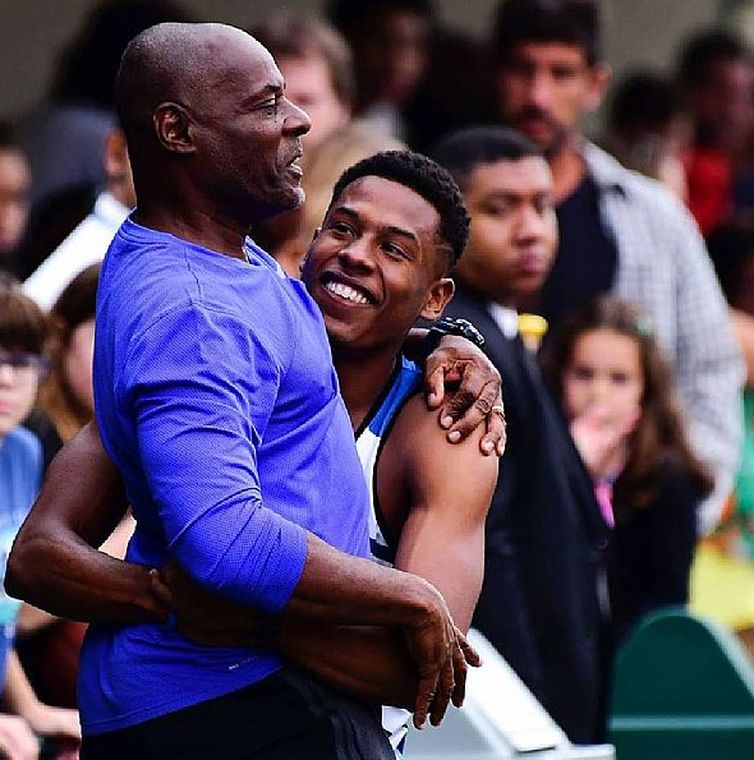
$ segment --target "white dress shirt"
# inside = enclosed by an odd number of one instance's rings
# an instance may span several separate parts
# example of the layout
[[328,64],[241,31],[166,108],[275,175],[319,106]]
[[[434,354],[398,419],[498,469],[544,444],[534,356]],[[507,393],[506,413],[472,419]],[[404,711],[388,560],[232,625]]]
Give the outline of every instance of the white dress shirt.
[[76,227],[60,245],[38,268],[24,283],[24,292],[46,311],[50,310],[69,283],[82,271],[92,264],[101,262],[116,232],[129,213],[129,209],[107,192],[103,192],[98,197],[91,213]]
[[509,339],[514,339],[518,333],[518,312],[514,309],[492,302],[487,303],[487,310],[494,321],[505,337]]

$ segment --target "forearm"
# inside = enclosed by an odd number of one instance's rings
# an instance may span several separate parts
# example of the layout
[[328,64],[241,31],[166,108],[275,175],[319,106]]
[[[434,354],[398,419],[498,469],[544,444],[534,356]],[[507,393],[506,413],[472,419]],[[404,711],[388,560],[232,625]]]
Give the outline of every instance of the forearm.
[[394,628],[360,626],[336,627],[284,626],[275,643],[276,648],[288,660],[310,671],[332,686],[359,699],[380,704],[388,704],[412,709],[418,683],[416,667],[410,656],[401,632]]
[[166,620],[166,613],[151,591],[149,568],[115,559],[94,549],[73,535],[61,532],[55,536],[47,535],[32,536],[22,542],[14,551],[17,562],[24,567],[23,573],[18,573],[7,579],[6,586],[9,593],[53,614],[70,619],[88,622],[135,623]]
[[103,449],[95,426],[87,425],[54,459],[37,502],[18,534],[8,561],[5,584],[9,594],[56,615],[84,621],[139,622],[165,618],[151,590],[148,568],[125,563],[101,553],[96,549],[112,532],[126,511],[126,502],[120,475]]
[[9,711],[19,715],[24,716],[35,707],[38,701],[23,671],[21,664],[15,651],[10,649],[7,656],[3,689],[3,700]]
[[410,574],[384,567],[367,559],[352,557],[337,550],[311,534],[307,534],[307,557],[303,572],[298,584],[282,613],[282,618],[291,622],[300,621],[331,626],[346,625],[408,626],[420,625],[433,610],[439,596],[438,592],[426,581]]

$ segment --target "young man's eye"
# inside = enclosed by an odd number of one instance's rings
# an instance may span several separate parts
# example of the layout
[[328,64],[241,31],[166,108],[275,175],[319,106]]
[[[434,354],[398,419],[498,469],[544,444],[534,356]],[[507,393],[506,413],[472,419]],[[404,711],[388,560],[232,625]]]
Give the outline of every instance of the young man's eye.
[[403,259],[407,259],[408,257],[405,251],[400,247],[394,244],[388,242],[382,243],[382,248],[390,257],[394,258]]
[[343,222],[335,222],[331,225],[330,230],[341,235],[353,235],[353,229],[347,224]]

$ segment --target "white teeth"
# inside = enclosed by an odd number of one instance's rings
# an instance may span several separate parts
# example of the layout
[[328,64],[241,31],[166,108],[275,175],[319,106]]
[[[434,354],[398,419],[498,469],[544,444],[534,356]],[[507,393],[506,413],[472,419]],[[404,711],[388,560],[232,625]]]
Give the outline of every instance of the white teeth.
[[334,281],[330,281],[324,286],[327,290],[341,297],[354,303],[362,305],[368,303],[368,299],[361,293],[346,284]]

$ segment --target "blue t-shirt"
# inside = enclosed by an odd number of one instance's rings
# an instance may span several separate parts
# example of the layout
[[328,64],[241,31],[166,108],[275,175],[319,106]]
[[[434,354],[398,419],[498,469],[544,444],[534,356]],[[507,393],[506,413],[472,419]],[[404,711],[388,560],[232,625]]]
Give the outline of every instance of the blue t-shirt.
[[[297,585],[306,559],[305,528],[346,553],[368,555],[368,497],[346,409],[341,399],[322,317],[301,283],[285,276],[274,260],[247,240],[247,261],[232,258],[126,220],[115,237],[104,260],[99,285],[94,365],[95,410],[104,445],[123,475],[137,525],[126,556],[129,561],[157,567],[174,557],[201,585],[231,599],[274,614],[282,608]],[[276,655],[246,648],[205,648],[158,624],[123,626],[92,625],[84,645],[79,676],[79,701],[85,733],[92,734],[120,729],[237,690],[270,674],[282,664]]]
[[22,523],[28,514],[39,491],[42,472],[42,450],[40,442],[34,434],[20,426],[9,432],[0,443],[0,652],[0,685],[4,682],[6,659],[12,644],[16,619],[21,602],[8,596],[3,588],[8,556],[13,541]]

